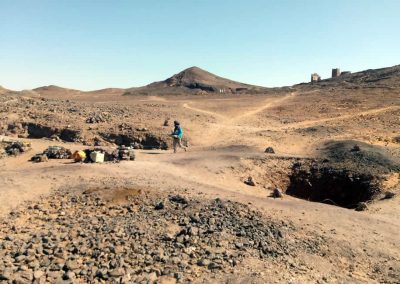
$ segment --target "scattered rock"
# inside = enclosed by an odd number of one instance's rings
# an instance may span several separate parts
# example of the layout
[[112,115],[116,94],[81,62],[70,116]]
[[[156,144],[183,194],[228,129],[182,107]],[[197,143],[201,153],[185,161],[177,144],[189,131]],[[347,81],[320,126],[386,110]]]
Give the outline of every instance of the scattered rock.
[[359,202],[356,207],[355,210],[358,211],[364,211],[368,210],[368,207],[366,203],[364,202]]
[[208,267],[208,266],[210,263],[211,262],[207,259],[203,259],[205,258],[201,259],[197,262],[198,267],[199,266],[201,266]]
[[72,154],[71,150],[61,146],[49,146],[42,154],[42,155],[46,155],[48,158],[49,159],[70,159],[72,155]]
[[[179,194],[133,194],[121,204],[108,203],[108,196],[112,195],[112,190],[104,189],[77,194],[76,190],[66,187],[17,214],[10,215],[8,224],[19,224],[18,218],[32,218],[24,226],[22,235],[17,225],[0,227],[0,235],[4,236],[0,261],[1,280],[17,279],[21,283],[30,283],[45,280],[51,283],[94,283],[98,282],[167,283],[186,282],[210,271],[233,271],[237,265],[247,257],[273,257],[289,253],[293,246],[286,243],[283,231],[288,230],[288,224],[274,221],[242,204],[219,199],[211,200],[192,199]],[[19,264],[19,272],[1,270],[1,266],[5,261]],[[20,248],[27,248],[25,252],[20,253]]]
[[268,147],[265,149],[265,153],[274,154],[275,154],[275,152],[273,148],[272,147]]
[[175,196],[170,196],[169,199],[170,202],[176,203],[184,205],[188,204],[188,203],[187,199],[179,195],[173,195]]
[[11,280],[13,275],[13,271],[11,269],[7,268],[2,271],[4,272],[0,272],[0,280]]
[[161,210],[165,208],[165,206],[163,202],[161,201],[159,202],[157,202],[155,206],[156,211],[157,210]]
[[100,123],[109,122],[111,119],[111,115],[107,113],[103,112],[104,113],[97,114],[93,114],[86,119],[86,123],[92,124],[96,123]]
[[244,183],[250,186],[256,186],[256,184],[252,177],[250,175],[247,179],[247,180],[244,181]]
[[383,193],[383,198],[382,196],[381,200],[387,199],[391,199],[395,197],[396,195],[396,193],[389,191],[387,191]]
[[120,146],[118,150],[118,155],[120,160],[126,160],[130,161],[135,160],[135,153],[133,147]]
[[67,270],[74,270],[79,268],[79,264],[75,261],[70,260],[65,263],[65,267],[63,267]]
[[42,271],[40,270],[36,270],[38,271],[35,271],[33,275],[34,277],[34,279],[39,279],[44,275],[46,274]]
[[26,142],[16,141],[7,142],[9,141],[4,142],[0,143],[0,148],[2,148],[2,155],[16,156],[22,153],[29,151],[31,148],[31,144]]
[[283,194],[281,190],[280,189],[276,187],[275,189],[274,187],[273,193],[272,191],[271,197],[276,198],[283,198]]
[[48,162],[49,159],[48,158],[46,154],[37,154],[31,158],[31,161],[39,163],[40,162]]
[[208,265],[208,269],[213,270],[221,269],[222,267],[221,265],[214,262],[212,262]]
[[149,274],[146,276],[146,278],[148,282],[148,283],[152,283],[156,282],[158,278],[155,272],[153,272]]
[[117,268],[115,269],[114,269],[108,272],[109,275],[114,278],[117,278],[125,275],[125,270],[122,268]]
[[161,284],[176,284],[176,280],[175,278],[164,275],[162,276],[158,279],[158,283]]

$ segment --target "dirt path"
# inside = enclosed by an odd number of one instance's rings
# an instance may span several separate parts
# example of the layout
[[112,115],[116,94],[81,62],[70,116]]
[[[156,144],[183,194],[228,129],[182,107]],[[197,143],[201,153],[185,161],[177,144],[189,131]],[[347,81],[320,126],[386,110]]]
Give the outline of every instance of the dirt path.
[[356,113],[348,114],[330,118],[326,118],[314,120],[309,120],[293,123],[287,124],[281,127],[275,128],[272,129],[276,130],[286,130],[292,128],[301,128],[313,126],[322,124],[326,122],[331,122],[335,121],[352,119],[353,118],[362,116],[379,114],[379,113],[398,110],[400,109],[400,106],[389,106],[391,107],[386,107],[374,109],[369,110]]
[[185,103],[181,105],[183,107],[190,110],[212,116],[216,118],[222,119],[224,120],[228,119],[227,117],[218,113],[194,107],[189,105],[189,103]]
[[197,145],[203,147],[216,146],[222,143],[227,144],[233,140],[240,140],[243,135],[242,131],[247,132],[249,128],[245,127],[241,127],[239,124],[243,119],[257,114],[296,96],[298,94],[292,91],[292,93],[276,99],[269,98],[262,103],[262,105],[251,110],[245,111],[238,115],[230,113],[226,115],[195,107],[185,103],[182,105],[184,108],[211,116],[217,119],[217,123],[210,123],[199,132],[195,133]]
[[242,114],[233,118],[232,117],[232,122],[235,121],[237,122],[246,117],[252,116],[257,114],[268,109],[269,108],[276,106],[281,103],[294,97],[299,94],[297,93],[299,92],[293,92],[289,94],[275,100],[266,102],[265,104],[253,110],[252,110],[245,112]]
[[[261,106],[248,110],[244,111],[238,115],[231,113],[224,114],[193,106],[193,102],[185,102],[182,106],[186,109],[207,115],[216,119],[216,122],[208,123],[200,127],[196,127],[192,130],[193,134],[194,145],[198,147],[212,147],[233,144],[249,144],[254,146],[257,141],[249,137],[254,137],[257,132],[266,130],[284,132],[319,125],[326,123],[352,119],[356,117],[360,117],[370,115],[375,115],[391,111],[399,110],[400,106],[391,106],[371,109],[369,110],[327,118],[309,120],[281,125],[269,125],[266,127],[256,127],[248,124],[244,120],[255,117],[261,112],[266,111],[270,108],[278,106],[286,101],[300,94],[296,92],[293,92],[277,99],[273,99],[269,98],[263,102]],[[257,145],[261,147],[264,145]]]

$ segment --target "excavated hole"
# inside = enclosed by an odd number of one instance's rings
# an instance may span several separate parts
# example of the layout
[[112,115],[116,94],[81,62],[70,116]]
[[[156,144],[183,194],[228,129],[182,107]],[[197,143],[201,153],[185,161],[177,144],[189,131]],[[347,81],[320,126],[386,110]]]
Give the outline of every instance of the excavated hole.
[[[143,149],[160,149],[165,150],[169,149],[168,142],[163,138],[156,135],[152,133],[146,132],[135,132],[133,133],[124,134],[118,133],[97,133],[101,138],[108,142],[113,143],[119,146],[130,146],[134,144]],[[23,125],[26,129],[29,138],[52,138],[57,135],[61,140],[68,142],[83,142],[84,139],[80,130],[66,129],[68,128],[61,129],[49,126],[39,124],[35,123],[27,123]]]
[[310,168],[304,167],[294,167],[293,172],[290,177],[290,182],[288,187],[286,193],[293,196],[315,202],[321,202],[347,208],[356,208],[360,202],[368,202],[374,199],[376,195],[381,192],[380,185],[380,181],[378,177],[369,174],[357,173],[351,172],[345,169],[337,169],[327,166],[318,167],[317,165]]
[[146,133],[142,135],[137,135],[137,136],[129,134],[101,133],[101,137],[106,141],[113,143],[120,146],[124,145],[127,146],[131,146],[132,144],[136,144],[141,145],[141,148],[146,149],[158,149],[167,150],[169,147],[166,141],[161,138],[154,135],[150,133]]
[[395,157],[385,148],[380,146],[368,144],[360,141],[348,140],[341,141],[329,141],[320,146],[321,158],[294,164],[290,178],[289,186],[287,188],[286,193],[297,197],[312,201],[327,203],[347,208],[356,208],[363,202],[368,202],[378,199],[379,195],[384,192],[384,184],[385,176],[400,172],[400,161]]
[[81,139],[81,134],[79,130],[75,130],[64,128],[66,129],[60,129],[44,125],[33,123],[28,123],[23,125],[26,127],[27,133],[29,138],[51,138],[55,136],[57,136],[62,140],[68,142],[79,142]]

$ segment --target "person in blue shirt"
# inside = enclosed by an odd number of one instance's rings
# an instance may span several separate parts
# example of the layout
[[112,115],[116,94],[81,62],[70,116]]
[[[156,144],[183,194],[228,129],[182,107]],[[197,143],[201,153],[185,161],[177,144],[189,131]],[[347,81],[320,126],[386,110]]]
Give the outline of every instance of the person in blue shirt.
[[185,147],[182,143],[183,134],[183,131],[178,121],[174,121],[174,129],[172,134],[173,140],[173,145],[174,153],[178,152],[177,151],[178,146],[186,151],[186,145]]

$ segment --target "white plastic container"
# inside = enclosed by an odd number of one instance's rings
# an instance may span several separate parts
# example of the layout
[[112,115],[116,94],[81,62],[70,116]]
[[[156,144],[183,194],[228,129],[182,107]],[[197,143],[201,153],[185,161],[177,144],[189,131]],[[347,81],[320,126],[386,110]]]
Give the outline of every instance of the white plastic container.
[[104,161],[104,153],[99,152],[95,151],[91,153],[90,154],[90,159],[95,163],[103,163]]

